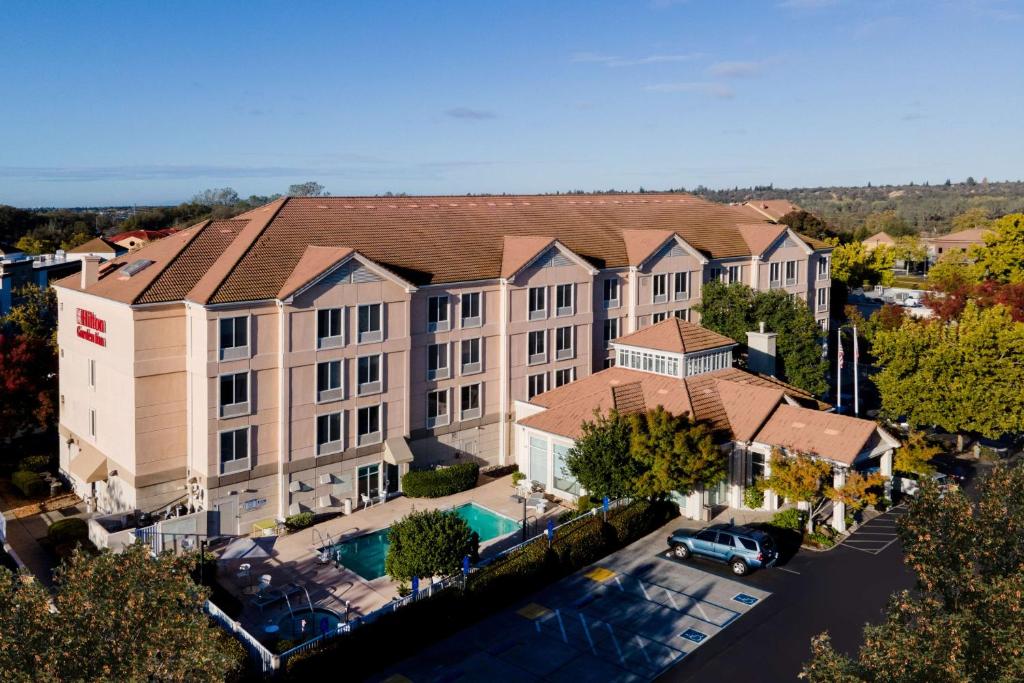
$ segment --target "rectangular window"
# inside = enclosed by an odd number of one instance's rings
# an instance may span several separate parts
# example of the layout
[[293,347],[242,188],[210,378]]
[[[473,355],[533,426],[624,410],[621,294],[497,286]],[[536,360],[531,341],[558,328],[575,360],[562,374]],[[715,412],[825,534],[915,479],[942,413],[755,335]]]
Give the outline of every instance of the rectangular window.
[[798,261],[787,261],[785,264],[785,282],[786,286],[789,286],[797,284],[798,278]]
[[537,330],[528,333],[528,364],[535,364],[547,362],[546,343],[547,330]]
[[656,324],[663,321],[667,319],[667,312],[657,312],[652,315],[652,324]]
[[608,369],[616,365],[616,358],[605,358],[602,365],[603,369]]
[[653,303],[662,303],[668,300],[667,293],[667,283],[668,275],[663,273],[654,275],[652,279],[652,299]]
[[428,332],[433,332],[446,331],[450,329],[449,316],[449,300],[447,295],[429,297],[428,302]]
[[363,304],[358,307],[358,343],[380,342],[383,339],[382,328],[382,310],[383,304],[378,303],[376,304]]
[[571,368],[565,368],[554,371],[554,387],[556,388],[570,383],[575,380],[575,367]]
[[718,267],[713,267],[709,269],[709,282],[720,281],[723,279],[723,272],[722,268]]
[[817,321],[819,326],[823,332],[828,332],[829,326],[829,322],[828,318],[824,318]]
[[343,344],[342,329],[342,308],[332,308],[330,309],[321,309],[317,311],[317,348],[321,349],[338,347]]
[[555,356],[556,360],[564,360],[574,357],[574,346],[573,342],[574,334],[574,328],[570,326],[557,328],[555,332],[556,340],[556,351]]
[[611,342],[619,337],[619,319],[615,318],[608,319],[603,322],[603,339],[605,348],[611,348]]
[[464,293],[461,298],[461,324],[462,328],[478,327],[482,325],[481,303],[481,292]]
[[248,372],[221,375],[219,379],[219,400],[220,416],[224,418],[247,414],[250,412],[249,405],[249,380]]
[[360,395],[367,395],[382,392],[381,355],[370,355],[357,358],[357,393]]
[[547,373],[541,373],[539,374],[528,376],[528,400],[529,400],[538,395],[547,391]]
[[611,278],[603,281],[603,299],[605,308],[616,308],[620,306],[620,283],[618,278]]
[[448,402],[448,390],[440,390],[427,393],[427,417],[426,426],[430,428],[447,425],[449,423]]
[[556,286],[556,316],[567,316],[574,314],[574,294],[575,286],[572,284],[560,284]]
[[528,292],[529,300],[529,320],[535,320],[547,318],[546,295],[546,287],[531,287]]
[[239,429],[220,432],[220,474],[227,474],[244,471],[250,469],[249,446],[249,427]]
[[819,288],[817,291],[817,309],[819,312],[828,310],[829,302],[829,288]]
[[567,457],[571,447],[562,445],[555,443],[552,445],[553,459],[553,484],[554,488],[572,495],[578,495],[580,491],[580,486],[567,467]]
[[741,266],[735,265],[731,266],[728,266],[727,273],[727,283],[734,283],[741,282]]
[[545,438],[535,436],[531,436],[529,442],[530,455],[529,459],[530,467],[529,475],[530,480],[546,485],[548,481],[547,471],[548,467],[547,442]]
[[674,317],[688,322],[690,321],[690,309],[678,309],[673,312]]
[[428,380],[446,379],[450,376],[448,358],[448,343],[442,344],[433,344],[427,347],[428,359]]
[[830,277],[830,258],[827,256],[820,256],[818,262],[818,269],[817,274],[820,279],[826,279]]
[[322,415],[317,416],[317,426],[316,443],[317,447],[316,456],[339,452],[343,450],[342,429],[342,414],[340,412]]
[[89,435],[95,440],[97,433],[97,417],[95,409],[89,409]]
[[468,375],[478,373],[482,371],[481,353],[481,338],[463,339],[460,344],[461,358],[461,375]]
[[332,361],[321,362],[317,364],[317,402],[323,402],[343,399],[343,395],[341,374],[342,370],[340,359]]
[[689,299],[689,286],[690,272],[680,272],[674,274],[674,283],[673,296],[674,300],[685,300]]
[[378,443],[381,441],[381,406],[376,405],[359,408],[357,411],[357,445],[361,446],[369,444]]
[[95,389],[96,385],[96,363],[94,359],[89,359],[87,372],[88,376],[88,383],[89,387]]
[[461,387],[460,392],[460,410],[461,420],[467,420],[479,418],[481,414],[480,392],[481,388],[481,384],[472,384]]
[[219,347],[221,360],[229,360],[249,357],[249,316],[239,316],[237,317],[223,318],[219,319]]
[[751,452],[750,455],[751,459],[750,474],[750,480],[747,482],[749,486],[758,480],[762,480],[765,478],[766,464],[766,457],[763,453]]
[[774,262],[769,264],[769,285],[770,289],[781,288],[782,284],[782,262]]

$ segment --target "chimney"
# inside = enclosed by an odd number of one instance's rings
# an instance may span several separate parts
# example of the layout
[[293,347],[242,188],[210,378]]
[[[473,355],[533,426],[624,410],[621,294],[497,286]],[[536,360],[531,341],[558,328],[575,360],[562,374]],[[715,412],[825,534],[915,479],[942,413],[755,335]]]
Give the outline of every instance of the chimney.
[[765,332],[765,322],[759,322],[759,332],[747,332],[748,359],[747,361],[748,369],[757,373],[775,376],[776,372],[776,345],[777,333]]
[[99,256],[89,254],[82,257],[81,280],[81,288],[86,289],[98,281],[98,275],[100,260]]

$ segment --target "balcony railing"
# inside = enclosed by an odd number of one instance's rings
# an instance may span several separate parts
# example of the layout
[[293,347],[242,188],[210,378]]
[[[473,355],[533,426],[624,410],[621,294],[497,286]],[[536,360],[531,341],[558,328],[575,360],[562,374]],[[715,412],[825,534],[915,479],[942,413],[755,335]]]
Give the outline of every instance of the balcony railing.
[[317,402],[324,402],[340,400],[343,398],[343,390],[340,386],[336,388],[331,388],[318,391],[317,398]]
[[220,359],[224,361],[248,358],[250,355],[250,348],[247,344],[243,346],[237,346],[222,348],[220,350]]
[[533,321],[536,320],[542,320],[547,318],[547,312],[546,308],[543,309],[529,310],[529,320]]
[[361,343],[381,342],[383,337],[381,329],[373,330],[359,331],[358,336],[358,342]]
[[566,349],[560,349],[556,350],[555,356],[556,360],[563,360],[570,359],[574,357],[574,349],[570,347]]
[[478,315],[474,316],[463,317],[461,324],[463,328],[469,328],[480,327],[482,324],[482,317]]
[[482,363],[478,361],[477,362],[467,363],[462,364],[462,374],[465,375],[475,374],[482,371]]
[[450,421],[448,414],[447,413],[431,417],[428,416],[426,422],[428,428],[434,428],[448,425]]
[[378,380],[377,381],[365,382],[358,385],[357,393],[361,396],[376,394],[381,392],[382,388],[382,382]]
[[782,284],[780,280],[771,280],[769,284],[769,288],[772,289],[778,289],[782,287]]
[[450,375],[450,371],[448,366],[445,366],[431,369],[428,369],[427,375],[429,380],[436,380],[447,379]]
[[428,332],[442,332],[450,330],[450,323],[448,319],[439,320],[428,322],[427,326]]
[[667,293],[660,294],[653,294],[653,303],[657,304],[658,303],[664,303],[668,301]]
[[789,278],[791,277],[786,277],[785,282],[786,286],[792,286],[797,284],[797,278],[795,277]]
[[530,354],[527,364],[532,365],[541,364],[547,362],[547,356],[546,352]]
[[618,308],[620,305],[620,301],[617,297],[613,299],[605,299],[604,304],[605,308],[609,309]]
[[246,457],[232,460],[221,463],[220,471],[222,475],[231,474],[250,470],[250,457]]
[[381,442],[381,431],[378,431],[357,435],[357,446],[363,446],[375,444]]
[[481,409],[478,407],[472,408],[461,411],[461,420],[465,421],[467,420],[476,419],[481,416]]
[[341,452],[343,449],[343,445],[341,440],[337,440],[335,441],[325,442],[317,445],[317,456],[321,456]]
[[689,290],[678,290],[674,292],[674,300],[678,301],[682,301],[690,299]]
[[343,346],[343,339],[341,335],[336,335],[332,336],[318,337],[318,349],[326,349],[337,348]]
[[227,418],[250,414],[250,404],[247,400],[246,402],[224,405],[220,406],[220,418]]
[[570,304],[566,306],[559,306],[556,310],[556,316],[561,317],[570,316],[574,314],[574,306]]

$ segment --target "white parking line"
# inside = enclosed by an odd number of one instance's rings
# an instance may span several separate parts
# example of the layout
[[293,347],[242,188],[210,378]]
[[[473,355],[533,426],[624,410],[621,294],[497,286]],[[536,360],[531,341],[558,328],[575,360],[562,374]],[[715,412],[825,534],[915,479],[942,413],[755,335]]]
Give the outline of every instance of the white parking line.
[[775,569],[797,575],[800,575],[800,573],[796,571],[783,567],[776,566]]

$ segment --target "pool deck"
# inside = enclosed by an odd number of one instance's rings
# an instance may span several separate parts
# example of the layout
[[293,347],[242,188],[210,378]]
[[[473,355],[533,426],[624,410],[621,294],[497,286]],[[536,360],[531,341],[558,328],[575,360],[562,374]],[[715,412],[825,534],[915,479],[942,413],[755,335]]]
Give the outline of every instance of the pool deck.
[[[319,539],[329,537],[333,543],[385,528],[414,510],[427,510],[452,507],[471,502],[516,520],[522,519],[523,507],[513,499],[515,492],[510,475],[470,490],[436,499],[399,497],[354,512],[350,515],[336,517],[304,530],[278,537],[270,558],[249,560],[254,583],[263,574],[270,575],[272,588],[294,583],[307,589],[314,606],[330,609],[345,617],[347,601],[350,617],[374,611],[397,597],[398,584],[386,576],[368,582],[351,570],[320,563],[318,557]],[[219,573],[221,583],[240,598],[246,607],[239,621],[255,635],[262,635],[261,627],[269,621],[275,623],[288,609],[282,601],[261,610],[250,603],[250,596],[244,595],[235,578],[239,564],[245,560],[222,563]],[[543,515],[531,509],[528,514],[539,519],[541,525],[567,508],[550,504]],[[480,553],[484,556],[514,542],[507,537],[482,544]],[[306,595],[291,598],[294,607],[307,606]]]

